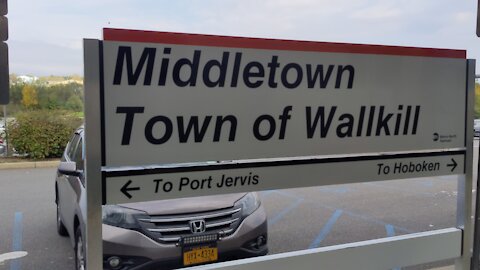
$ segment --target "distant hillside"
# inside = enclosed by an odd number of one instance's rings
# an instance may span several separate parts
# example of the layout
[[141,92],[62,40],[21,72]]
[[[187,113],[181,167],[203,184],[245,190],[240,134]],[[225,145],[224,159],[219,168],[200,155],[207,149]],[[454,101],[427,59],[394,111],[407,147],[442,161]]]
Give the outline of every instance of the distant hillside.
[[63,85],[71,83],[75,83],[83,85],[83,77],[79,76],[80,75],[60,76],[56,76],[52,75],[48,76],[38,77],[30,75],[21,75],[11,74],[10,76],[10,80],[13,84],[18,83],[29,83],[45,85]]
[[50,75],[52,76],[41,77],[40,76],[38,80],[40,83],[44,83],[50,85],[64,84],[73,83],[83,84],[83,77],[77,75],[67,76],[56,76]]

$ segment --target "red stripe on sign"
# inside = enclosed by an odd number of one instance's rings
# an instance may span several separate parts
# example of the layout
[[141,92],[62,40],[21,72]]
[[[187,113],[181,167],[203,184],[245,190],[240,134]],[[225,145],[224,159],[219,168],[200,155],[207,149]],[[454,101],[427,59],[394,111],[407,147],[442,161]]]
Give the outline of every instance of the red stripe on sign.
[[269,39],[208,35],[147,31],[105,28],[103,31],[104,40],[110,41],[157,43],[187,45],[240,48],[298,51],[309,51],[339,53],[373,54],[388,55],[411,56],[454,58],[466,59],[466,50],[461,50],[441,49],[410,47],[374,45],[320,42],[304,41]]

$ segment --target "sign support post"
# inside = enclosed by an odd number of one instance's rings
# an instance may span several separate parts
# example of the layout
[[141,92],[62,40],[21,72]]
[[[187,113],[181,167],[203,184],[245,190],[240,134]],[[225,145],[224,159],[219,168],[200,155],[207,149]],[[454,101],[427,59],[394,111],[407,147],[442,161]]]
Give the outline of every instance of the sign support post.
[[[480,269],[480,217],[479,212],[480,200],[480,196],[479,192],[480,185],[478,180],[478,176],[480,172],[480,161],[477,164],[477,178],[476,191],[474,220],[473,239],[473,248],[472,261],[471,268],[476,270]],[[476,33],[477,37],[480,37],[480,0],[477,0],[477,12]],[[475,89],[475,82],[473,82],[473,89]],[[480,78],[477,74],[474,78]],[[480,146],[478,152],[480,155]]]
[[466,147],[465,170],[465,174],[458,176],[458,183],[457,188],[458,192],[457,201],[457,228],[463,229],[463,235],[462,248],[463,252],[462,257],[455,260],[455,269],[473,269],[471,264],[473,231],[472,220],[472,210],[473,164],[473,118],[474,104],[475,82],[475,60],[467,60],[467,74],[466,89],[467,93],[466,108],[466,126],[465,135]]
[[101,42],[97,40],[84,40],[84,49],[85,103],[89,105],[85,111],[85,134],[84,138],[85,152],[86,160],[85,169],[86,189],[87,195],[86,232],[81,232],[85,234],[86,244],[86,269],[93,270],[99,270],[103,268],[103,253],[102,230],[102,198],[101,155],[101,141],[97,139],[100,138],[100,119],[98,116],[100,113],[100,95],[101,49]]

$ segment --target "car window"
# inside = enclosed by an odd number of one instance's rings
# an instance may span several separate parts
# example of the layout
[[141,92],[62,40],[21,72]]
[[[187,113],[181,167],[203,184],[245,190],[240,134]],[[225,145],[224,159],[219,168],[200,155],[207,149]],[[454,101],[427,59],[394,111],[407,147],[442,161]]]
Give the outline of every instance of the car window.
[[74,159],[74,154],[77,147],[80,136],[77,134],[76,133],[71,141],[70,141],[67,152],[67,157],[68,155],[69,159],[73,161]]
[[81,137],[74,153],[72,161],[75,161],[77,170],[82,170],[82,172],[84,168],[83,155],[83,141]]

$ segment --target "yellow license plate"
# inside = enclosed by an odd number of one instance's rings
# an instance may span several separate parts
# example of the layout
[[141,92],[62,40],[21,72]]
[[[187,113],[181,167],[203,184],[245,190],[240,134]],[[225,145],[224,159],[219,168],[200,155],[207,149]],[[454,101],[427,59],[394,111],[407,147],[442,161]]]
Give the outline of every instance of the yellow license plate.
[[202,246],[198,247],[191,247],[184,249],[183,256],[183,260],[184,266],[192,265],[196,264],[200,264],[209,262],[213,262],[218,260],[218,250],[216,246]]

